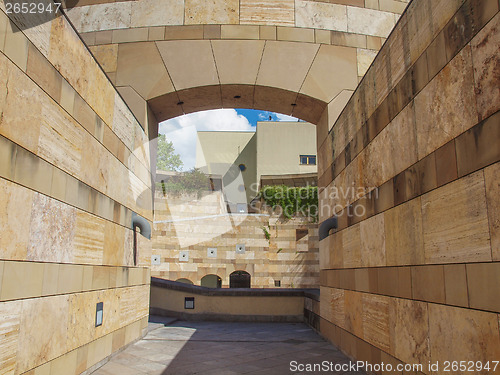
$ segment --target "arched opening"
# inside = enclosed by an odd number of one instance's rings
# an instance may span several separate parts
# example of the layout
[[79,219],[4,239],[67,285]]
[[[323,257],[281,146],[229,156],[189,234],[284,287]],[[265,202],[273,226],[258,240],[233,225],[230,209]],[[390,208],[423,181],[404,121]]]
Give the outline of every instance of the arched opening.
[[237,270],[230,274],[230,288],[251,288],[251,276],[248,272],[240,270]]
[[221,288],[222,286],[222,280],[218,275],[212,274],[211,274],[204,276],[201,280],[201,285],[202,287],[215,288]]
[[190,285],[194,285],[194,283],[190,280],[186,278],[180,278],[175,281],[177,282]]

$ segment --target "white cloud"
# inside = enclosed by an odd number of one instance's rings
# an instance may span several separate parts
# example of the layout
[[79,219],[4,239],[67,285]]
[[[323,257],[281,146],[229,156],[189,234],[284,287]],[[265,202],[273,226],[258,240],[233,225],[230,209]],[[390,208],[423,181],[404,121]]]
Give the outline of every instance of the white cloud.
[[182,170],[187,170],[191,169],[195,166],[196,156],[196,131],[255,131],[255,127],[251,126],[246,117],[237,114],[236,110],[232,109],[219,109],[192,113],[162,122],[159,126],[159,133],[166,135],[167,140],[172,141],[176,152],[180,155],[184,165]]
[[278,121],[288,121],[297,122],[298,120],[299,119],[291,116],[278,113],[276,113],[277,122]]

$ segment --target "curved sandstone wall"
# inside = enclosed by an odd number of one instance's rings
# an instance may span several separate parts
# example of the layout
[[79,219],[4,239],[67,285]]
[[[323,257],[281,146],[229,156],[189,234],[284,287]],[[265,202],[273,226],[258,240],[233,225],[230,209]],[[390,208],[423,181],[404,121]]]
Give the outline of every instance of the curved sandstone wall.
[[[500,133],[499,57],[498,52],[500,19],[498,1],[462,1],[414,0],[409,6],[320,148],[320,186],[326,186],[321,199],[339,215],[339,229],[320,243],[321,273],[321,332],[354,358],[374,363],[392,363],[423,364],[422,373],[430,373],[427,363],[440,363],[440,373],[444,373],[444,361],[492,361],[500,356],[499,305],[500,285],[499,221]],[[351,194],[352,187],[362,187],[360,194]]]
[[[24,18],[7,19],[3,2],[0,7],[0,184],[0,317],[0,374],[42,373],[59,374],[80,374],[126,344],[140,337],[147,324],[149,297],[151,243],[139,235],[139,262],[135,264],[133,258],[132,212],[137,213],[152,222],[151,189],[147,136],[66,18],[59,17],[49,22],[21,31],[16,27],[24,24]],[[102,326],[94,327],[97,302],[104,302],[104,318]]]

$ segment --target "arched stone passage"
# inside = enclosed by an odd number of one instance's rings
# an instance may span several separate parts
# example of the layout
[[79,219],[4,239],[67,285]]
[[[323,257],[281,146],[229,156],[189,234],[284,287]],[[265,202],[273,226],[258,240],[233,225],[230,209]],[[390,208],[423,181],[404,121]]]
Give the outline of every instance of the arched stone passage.
[[222,278],[217,275],[213,274],[209,274],[201,278],[201,286],[211,288],[221,288],[222,286]]

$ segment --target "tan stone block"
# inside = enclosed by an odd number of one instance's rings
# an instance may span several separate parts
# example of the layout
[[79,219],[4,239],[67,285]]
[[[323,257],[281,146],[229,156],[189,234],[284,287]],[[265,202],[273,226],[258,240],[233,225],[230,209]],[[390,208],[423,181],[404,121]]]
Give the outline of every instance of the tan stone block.
[[475,86],[479,119],[483,120],[500,109],[500,95],[497,90],[499,77],[495,75],[491,69],[492,64],[500,64],[496,46],[500,43],[499,35],[500,21],[500,16],[497,14],[474,38],[471,43],[472,49],[472,54],[474,62],[473,66],[474,70]]
[[165,41],[156,43],[165,63],[171,78],[177,90],[180,90],[196,86],[202,86],[215,85],[219,84],[216,68],[210,41]]
[[301,28],[283,27],[277,27],[277,40],[289,41],[300,42],[306,42],[315,43],[315,36],[314,29]]
[[322,29],[342,31],[347,31],[348,22],[347,17],[346,6],[342,5],[319,2],[313,2],[301,0],[297,0],[295,6],[295,23],[297,27],[313,28]]
[[[345,47],[321,45],[308,74],[301,89],[301,93],[317,98],[328,103],[345,89],[349,89],[354,90],[357,85],[356,50],[352,48]],[[335,70],[336,74],[329,74]]]
[[343,231],[342,240],[343,257],[343,261],[344,267],[349,268],[362,267],[361,252],[361,245],[360,224],[357,224],[348,228]]
[[13,61],[22,71],[26,72],[28,57],[28,50],[29,42],[25,35],[17,28],[13,22],[8,22],[5,37],[5,42],[4,46],[3,51],[7,57]]
[[83,274],[82,289],[83,291],[87,291],[92,289],[93,275],[93,266],[83,266]]
[[363,332],[364,334],[363,325],[363,294],[358,292],[350,291],[346,290],[344,293],[345,303],[345,329],[350,332],[363,339]]
[[93,269],[92,289],[105,289],[109,288],[109,273],[107,269],[107,267],[101,266],[95,266]]
[[422,215],[423,221],[425,257],[426,263],[453,263],[477,261],[491,261],[491,252],[486,204],[484,179],[482,172],[477,172],[428,193],[422,196]]
[[[429,304],[429,333],[431,357],[429,358],[433,363],[445,361],[459,361],[468,356],[483,363],[500,356],[500,338],[498,332],[498,318],[496,314],[436,304]],[[441,366],[439,374],[446,374]],[[463,345],[456,345],[457,341]]]
[[388,352],[390,351],[390,329],[389,312],[390,298],[383,296],[378,296],[365,293],[362,294],[363,314],[363,339],[378,348]]
[[18,351],[17,360],[17,370],[21,373],[56,358],[66,352],[66,338],[68,326],[68,319],[67,315],[68,307],[68,296],[53,296],[44,298],[26,299],[22,303],[21,323],[19,329],[19,343],[23,343],[32,350],[22,350]]
[[343,46],[353,47],[360,48],[367,48],[367,36],[358,34],[354,34],[342,32],[332,31],[331,34],[331,44]]
[[44,267],[44,272],[42,290],[42,295],[53,295],[58,294],[59,264],[50,263],[46,263]]
[[469,304],[471,308],[500,312],[500,302],[497,297],[500,292],[500,263],[478,263],[476,264],[467,264],[467,280],[469,295]]
[[0,345],[0,367],[4,373],[14,373],[17,365],[18,338],[19,332],[21,308],[22,302],[18,301],[8,302],[0,303],[0,313],[2,317],[2,324],[0,330],[0,334],[2,338]]
[[361,260],[363,267],[367,267],[386,266],[386,255],[384,214],[382,213],[365,220],[360,223],[361,249]]
[[[241,25],[221,25],[221,39],[244,39],[246,40],[259,39],[259,26]],[[279,31],[278,34],[279,36]]]
[[[318,50],[319,46],[314,44],[307,44],[295,42],[286,42],[268,41],[266,44],[257,80],[257,85],[276,87],[296,92],[299,90],[309,70]],[[282,114],[287,112],[280,111]]]
[[[42,285],[44,274],[44,264],[40,263],[20,262],[6,262],[4,266],[2,287],[0,300],[9,300],[41,296],[42,291]],[[30,277],[26,277],[26,275],[30,275]]]
[[28,55],[26,71],[29,76],[53,99],[57,102],[60,100],[62,78],[56,70],[44,56],[30,43],[28,50]]
[[115,72],[117,69],[118,47],[118,44],[110,44],[106,45],[102,45],[94,46],[90,48],[91,51],[105,72]]
[[77,359],[76,374],[80,374],[84,372],[88,367],[87,365],[88,349],[88,345],[85,345],[77,349]]
[[131,14],[131,27],[151,26],[174,25],[182,25],[184,18],[184,1],[180,0],[147,0],[149,1],[134,2],[132,3]]
[[260,31],[259,36],[260,34],[260,39],[271,40],[276,40],[277,38],[277,27],[275,26],[260,26]]
[[379,8],[379,0],[365,0],[365,7],[368,8],[378,10]]
[[331,32],[328,30],[315,30],[315,43],[327,44],[331,44]]
[[491,241],[492,257],[494,261],[500,261],[500,198],[499,200],[500,192],[500,162],[487,167],[484,171],[486,188],[486,195]]
[[444,270],[443,266],[435,265],[430,266],[411,267],[413,299],[439,303],[445,303],[445,287]]
[[0,51],[4,52],[5,42],[5,36],[7,32],[7,25],[9,22],[9,20],[5,13],[2,13],[0,16]]
[[76,226],[74,240],[74,247],[73,254],[75,262],[87,264],[102,264],[103,258],[104,241],[105,225],[105,221],[97,217],[84,212],[78,211],[76,218]]
[[379,0],[379,9],[382,11],[390,12],[398,14],[402,14],[408,4],[407,2],[403,2],[395,0]]
[[212,41],[213,51],[221,84],[253,84],[256,80],[260,62],[264,47],[264,41],[248,41],[244,42],[236,41]]
[[347,30],[343,30],[352,33],[354,33],[382,37],[387,37],[392,30],[395,24],[395,19],[394,14],[370,9],[354,7],[347,7]]
[[203,39],[203,26],[169,26],[165,28],[165,37],[160,39],[170,40],[177,39]]
[[382,47],[383,43],[382,38],[378,37],[371,36],[367,36],[366,44],[366,48],[378,51]]
[[221,39],[221,25],[203,25],[203,38],[199,38],[202,39]]
[[112,43],[112,39],[113,31],[111,30],[103,30],[105,31],[101,31],[95,32],[95,43],[96,45],[103,44],[110,44]]
[[[33,370],[32,369],[33,375],[50,375],[51,373],[51,362],[49,362],[37,367]],[[31,375],[31,371],[27,374],[30,374]]]
[[240,24],[266,25],[287,26],[294,26],[294,0],[242,0],[240,3]]
[[162,27],[158,26],[159,27],[150,27],[149,29],[148,36],[148,40],[151,41],[164,40],[165,38],[165,27],[161,26]]
[[239,0],[214,0],[209,2],[202,0],[185,0],[185,13],[184,22],[186,25],[193,24],[239,24]]
[[112,43],[118,43],[135,42],[148,41],[149,30],[146,26],[141,28],[125,29],[121,29],[113,30],[112,39]]
[[76,374],[77,366],[77,352],[78,351],[74,350],[58,358],[51,362],[50,373],[56,375],[61,375]]
[[428,304],[421,302],[403,299],[391,299],[390,306],[390,314],[391,330],[390,334],[391,344],[391,349],[390,353],[399,359],[407,363],[420,363],[425,364],[430,360],[429,333],[428,320],[431,315],[428,311]]
[[58,293],[63,294],[74,293],[81,292],[83,288],[83,273],[84,267],[80,265],[61,264],[59,268],[58,283]]
[[477,115],[474,96],[472,64],[470,48],[466,47],[415,97],[415,108],[417,132],[418,155],[421,159],[477,123]]
[[366,49],[362,49],[358,48],[357,51],[357,60],[358,74],[359,76],[363,76],[365,74],[372,63],[377,53],[378,52]]
[[455,305],[466,307],[469,307],[468,296],[467,281],[466,270],[466,266],[462,264],[463,265],[445,265],[444,267],[446,299],[446,304]]
[[[173,91],[173,86],[166,70],[162,59],[154,42],[145,42],[143,43],[129,43],[120,45],[118,49],[118,59],[116,81],[117,86],[131,86],[145,99],[149,99]],[[148,61],[148,64],[144,65],[144,61]],[[157,42],[161,44],[166,42]]]
[[121,265],[123,261],[124,237],[124,228],[113,223],[108,221],[105,222],[104,241],[104,245],[103,264],[110,265]]
[[94,32],[87,32],[89,33],[84,33],[80,34],[84,43],[88,46],[92,46],[96,44],[96,33]]

